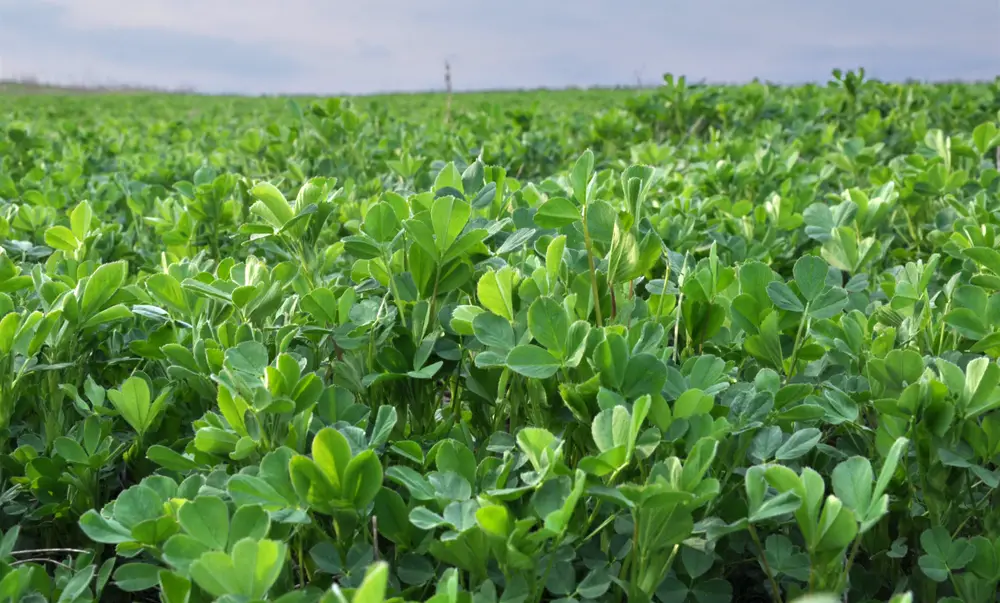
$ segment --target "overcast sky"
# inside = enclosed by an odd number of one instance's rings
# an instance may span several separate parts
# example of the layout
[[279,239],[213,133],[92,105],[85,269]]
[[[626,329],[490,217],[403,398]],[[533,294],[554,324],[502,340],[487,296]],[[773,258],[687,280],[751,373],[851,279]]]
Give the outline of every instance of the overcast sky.
[[577,0],[130,0],[0,0],[0,77],[29,76],[58,83],[125,83],[194,88],[206,92],[275,93],[361,93],[442,88],[444,60],[451,61],[455,89],[607,85],[658,82],[664,72],[687,75],[689,79],[733,82],[759,78],[780,82],[826,81],[832,68],[865,66],[870,75],[884,79],[992,79],[1000,73],[1000,0]]

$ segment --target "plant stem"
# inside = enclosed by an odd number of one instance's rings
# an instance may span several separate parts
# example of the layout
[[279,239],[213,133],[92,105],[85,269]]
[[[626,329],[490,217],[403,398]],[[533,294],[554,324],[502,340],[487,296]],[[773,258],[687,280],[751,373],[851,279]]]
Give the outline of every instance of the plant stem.
[[300,583],[303,587],[306,585],[305,568],[302,540],[301,533],[297,537],[297,549],[299,564],[299,577]]
[[665,263],[665,270],[663,282],[663,290],[661,291],[657,309],[656,320],[657,323],[662,319],[662,311],[667,288],[669,282],[670,268],[669,258]]
[[543,575],[541,584],[536,594],[535,600],[539,603],[541,602],[547,580],[553,568],[555,560],[555,554],[562,541],[562,534],[556,538],[550,551],[549,562]]
[[615,291],[613,286],[609,286],[609,290],[611,301],[611,313],[610,320],[613,321],[616,319],[617,313],[617,303]]
[[846,594],[846,590],[849,586],[849,573],[860,546],[861,536],[859,533],[855,538],[849,557],[843,571],[842,584],[841,588]]
[[440,261],[437,263],[435,274],[435,278],[428,316],[429,321],[433,318],[437,300],[441,269]]
[[684,295],[682,290],[678,296],[678,300],[676,306],[673,343],[673,360],[676,364],[678,358],[679,342],[679,329],[682,316],[682,307]]
[[387,251],[383,257],[389,277],[388,282],[388,288],[390,293],[393,297],[393,299],[399,313],[399,320],[403,322],[405,315],[400,298],[396,287],[395,286],[395,274],[392,267],[392,256],[391,251]]
[[765,551],[762,545],[756,530],[752,524],[748,524],[748,530],[751,537],[760,552],[761,561],[766,574],[772,588],[772,600],[776,603],[783,603],[782,601],[780,588],[775,579],[766,557]]
[[808,324],[810,320],[808,317],[809,306],[809,302],[807,302],[804,309],[802,318],[800,322],[793,347],[793,351],[790,363],[788,374],[789,378],[794,375],[797,358],[800,347],[802,334],[804,329]]
[[600,301],[595,263],[593,256],[593,247],[587,224],[587,207],[585,204],[583,214],[582,225],[591,281],[594,306],[597,326],[603,328],[603,322],[600,305]]

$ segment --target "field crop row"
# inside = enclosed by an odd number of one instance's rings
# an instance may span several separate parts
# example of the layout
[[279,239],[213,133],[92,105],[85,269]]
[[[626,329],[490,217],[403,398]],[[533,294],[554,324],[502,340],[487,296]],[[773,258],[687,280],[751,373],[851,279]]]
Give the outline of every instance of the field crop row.
[[838,71],[827,86],[699,86],[668,75],[658,89],[299,99],[148,95],[0,95],[0,601],[323,602],[644,602],[994,602],[1000,580],[1000,114],[1000,84],[889,84]]

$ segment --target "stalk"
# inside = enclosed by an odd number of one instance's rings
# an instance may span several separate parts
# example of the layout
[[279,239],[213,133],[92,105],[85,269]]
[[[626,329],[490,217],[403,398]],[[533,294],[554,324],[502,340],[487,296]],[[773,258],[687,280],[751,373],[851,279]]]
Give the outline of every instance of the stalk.
[[593,247],[587,224],[587,205],[584,206],[582,225],[592,287],[592,293],[597,326],[603,328],[603,321],[601,311],[599,294],[595,264],[593,256]]
[[751,537],[759,550],[763,567],[772,588],[772,600],[776,603],[782,603],[781,592],[766,558],[766,555],[756,530],[752,524],[748,524],[748,530]]
[[555,555],[562,541],[562,536],[560,535],[554,542],[551,550],[548,564],[542,577],[542,581],[539,588],[537,588],[537,595],[535,599],[536,602],[540,603],[544,594],[545,586],[553,568],[555,560]]
[[842,580],[842,590],[844,590],[845,598],[846,601],[846,590],[849,586],[849,573],[860,546],[861,538],[861,534],[858,534],[855,538],[851,551],[843,571]]
[[793,351],[790,363],[788,375],[790,378],[795,372],[795,368],[800,347],[802,334],[804,329],[809,322],[808,314],[809,310],[809,302],[807,302],[803,311],[803,315],[799,325],[794,344]]
[[432,320],[435,312],[437,301],[438,291],[440,278],[441,268],[440,262],[439,261],[436,267],[434,284],[431,301],[430,300],[429,316],[429,320]]

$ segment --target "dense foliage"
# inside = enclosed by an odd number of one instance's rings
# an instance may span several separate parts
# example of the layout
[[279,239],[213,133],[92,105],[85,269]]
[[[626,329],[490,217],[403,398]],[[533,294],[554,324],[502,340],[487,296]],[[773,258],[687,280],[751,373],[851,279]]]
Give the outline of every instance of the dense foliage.
[[1000,573],[1000,154],[1000,84],[886,84],[849,71],[824,86],[697,87],[669,76],[658,90],[510,93],[351,99],[246,99],[170,96],[6,96],[0,104],[0,601],[162,600],[166,603],[217,601],[641,602],[820,601],[995,602]]

